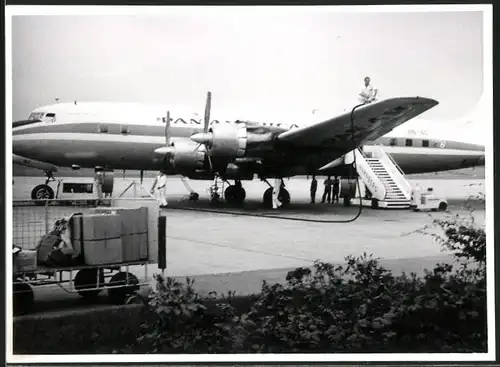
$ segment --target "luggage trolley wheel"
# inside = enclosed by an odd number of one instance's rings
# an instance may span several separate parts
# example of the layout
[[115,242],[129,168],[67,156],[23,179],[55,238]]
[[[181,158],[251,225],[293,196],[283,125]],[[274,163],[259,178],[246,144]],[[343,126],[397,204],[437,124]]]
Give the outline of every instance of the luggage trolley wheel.
[[25,283],[13,283],[13,313],[17,316],[22,315],[28,313],[32,310],[34,303],[34,293],[32,288],[29,284]]
[[97,288],[97,275],[99,271],[99,284],[101,289],[104,285],[105,280],[103,271],[101,269],[93,268],[89,269],[83,269],[78,271],[74,279],[74,286],[77,291],[79,295],[85,299],[95,299],[102,290]]
[[[129,272],[120,271],[111,277],[110,281],[108,282],[107,286],[121,286],[117,288],[108,288],[108,294],[113,304],[124,304],[129,296],[133,295],[140,288],[138,280],[136,276]],[[128,276],[128,282],[126,281]]]

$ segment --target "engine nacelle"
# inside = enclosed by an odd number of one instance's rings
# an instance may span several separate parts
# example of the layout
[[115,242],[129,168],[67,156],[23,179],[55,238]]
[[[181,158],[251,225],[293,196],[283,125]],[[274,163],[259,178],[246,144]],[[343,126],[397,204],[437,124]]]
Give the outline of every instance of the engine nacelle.
[[169,160],[174,167],[178,169],[199,169],[203,168],[204,164],[205,156],[205,150],[203,146],[201,146],[196,149],[197,146],[198,145],[186,140],[178,140],[172,144],[173,146],[173,151],[170,155]]
[[212,135],[209,147],[210,153],[212,156],[225,157],[240,157],[245,154],[247,146],[247,139],[248,135],[246,126],[243,124],[221,124],[213,127],[208,131]]

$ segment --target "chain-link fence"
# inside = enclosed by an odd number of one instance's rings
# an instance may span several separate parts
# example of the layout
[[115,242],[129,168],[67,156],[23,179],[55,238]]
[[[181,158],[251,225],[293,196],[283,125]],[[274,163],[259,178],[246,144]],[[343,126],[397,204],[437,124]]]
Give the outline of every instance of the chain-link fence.
[[88,213],[96,208],[95,201],[72,201],[72,202],[56,200],[26,200],[22,201],[14,201],[12,215],[12,244],[25,250],[30,250],[35,249],[38,243],[43,236],[51,230],[56,221],[62,218],[69,217],[75,213]]
[[[19,267],[14,274],[14,303],[24,309],[24,305],[29,309],[33,304],[33,291],[31,287],[39,285],[47,286],[55,285],[70,293],[78,293],[83,296],[96,295],[103,289],[107,289],[112,299],[123,302],[125,295],[137,289],[141,286],[149,284],[151,275],[148,271],[148,264],[157,263],[158,225],[159,211],[157,201],[150,199],[124,198],[117,198],[102,202],[98,207],[148,208],[146,236],[147,246],[145,256],[134,260],[98,265],[87,265],[54,267],[43,265],[31,266],[31,257],[25,257],[30,264],[29,269]],[[72,201],[54,200],[13,201],[12,227],[13,231],[13,245],[24,250],[35,250],[42,238],[56,226],[56,222],[62,219],[67,219],[76,214],[94,214],[97,207],[95,200]],[[127,242],[139,247],[142,239],[137,242]]]

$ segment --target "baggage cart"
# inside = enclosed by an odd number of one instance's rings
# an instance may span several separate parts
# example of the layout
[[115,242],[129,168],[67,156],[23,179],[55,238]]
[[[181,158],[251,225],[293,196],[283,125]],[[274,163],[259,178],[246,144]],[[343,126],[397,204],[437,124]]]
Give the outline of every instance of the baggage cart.
[[[151,271],[149,267],[153,264],[159,264],[162,271],[166,268],[165,250],[159,248],[159,244],[165,247],[165,238],[160,239],[158,235],[159,209],[156,201],[148,199],[113,199],[110,207],[135,208],[148,207],[148,238],[147,242],[148,250],[147,258],[140,260],[92,265],[62,266],[51,266],[39,265],[34,260],[34,266],[27,266],[19,267],[19,255],[24,254],[34,253],[34,248],[40,239],[47,233],[54,222],[63,217],[68,217],[77,212],[84,215],[94,213],[97,208],[91,205],[86,205],[78,207],[70,207],[52,206],[54,200],[48,200],[42,208],[30,205],[16,207],[16,202],[13,203],[13,243],[14,247],[13,256],[13,281],[12,286],[14,315],[29,313],[35,309],[34,287],[49,286],[55,286],[69,293],[77,294],[81,297],[91,301],[96,298],[104,291],[108,293],[110,304],[124,304],[131,300],[132,296],[138,292],[142,286],[148,286],[151,281]],[[141,277],[133,273],[141,272]],[[164,238],[165,232],[160,230]],[[160,260],[159,253],[164,257]],[[29,256],[25,256],[29,261]]]

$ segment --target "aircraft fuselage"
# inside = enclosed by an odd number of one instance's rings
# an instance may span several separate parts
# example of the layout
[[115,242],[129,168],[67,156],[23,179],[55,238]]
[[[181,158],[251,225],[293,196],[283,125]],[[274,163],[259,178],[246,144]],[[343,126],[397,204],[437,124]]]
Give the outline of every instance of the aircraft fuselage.
[[[116,103],[111,110],[106,104],[58,104],[34,110],[28,121],[13,123],[13,154],[53,164],[57,166],[92,168],[100,166],[112,169],[153,170],[165,169],[172,174],[184,174],[195,178],[192,171],[179,172],[178,168],[170,167],[163,157],[154,153],[155,149],[165,146],[165,123],[160,110],[147,110],[142,107],[122,108]],[[364,145],[363,149],[367,154],[382,145],[406,174],[449,170],[484,165],[484,146],[457,141],[446,141],[425,136],[414,136],[393,132]],[[247,178],[252,178],[257,166],[251,162],[252,157],[268,160],[268,165],[280,165],[280,157],[264,142],[276,134],[299,126],[291,124],[250,123],[246,126],[251,126],[258,140],[248,143],[244,157],[250,159],[249,163],[240,163],[240,174],[244,174]],[[172,143],[181,142],[189,150],[197,148],[198,144],[189,137],[203,130],[202,118],[196,117],[180,118],[173,116],[170,125],[170,134]],[[306,167],[307,156],[300,151],[294,149],[285,158],[289,167],[286,175],[290,176],[310,173]],[[318,155],[322,163],[318,168],[330,161],[331,152],[323,152]],[[230,123],[226,120],[211,120],[211,125]],[[266,166],[258,168],[265,174]]]

